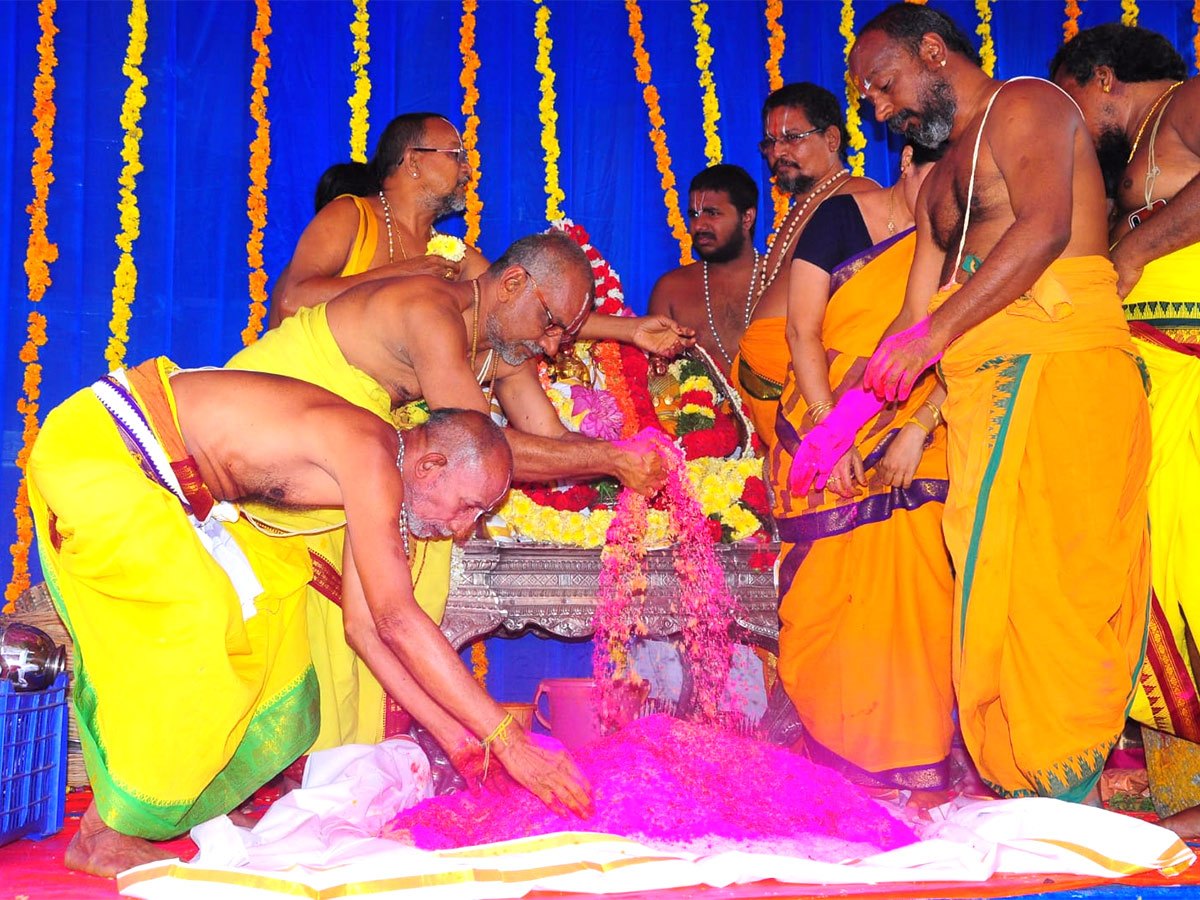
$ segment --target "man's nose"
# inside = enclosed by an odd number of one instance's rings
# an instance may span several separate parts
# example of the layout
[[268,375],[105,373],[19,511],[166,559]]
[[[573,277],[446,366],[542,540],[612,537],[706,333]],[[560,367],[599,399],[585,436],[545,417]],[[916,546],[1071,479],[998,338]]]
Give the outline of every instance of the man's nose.
[[895,108],[893,104],[883,99],[873,100],[867,95],[864,99],[873,104],[875,118],[877,122],[885,122],[893,116],[895,112]]
[[543,335],[537,342],[545,354],[552,359],[556,357],[562,344],[563,340],[561,335]]

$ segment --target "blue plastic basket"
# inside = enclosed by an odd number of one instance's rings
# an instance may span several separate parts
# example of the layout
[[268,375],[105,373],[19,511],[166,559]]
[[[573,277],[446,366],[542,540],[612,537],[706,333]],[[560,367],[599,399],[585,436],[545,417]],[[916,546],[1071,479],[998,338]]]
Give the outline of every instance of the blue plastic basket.
[[61,673],[51,688],[38,692],[16,692],[10,682],[0,680],[0,846],[25,836],[41,840],[57,833],[63,826],[66,785],[68,711],[67,676]]

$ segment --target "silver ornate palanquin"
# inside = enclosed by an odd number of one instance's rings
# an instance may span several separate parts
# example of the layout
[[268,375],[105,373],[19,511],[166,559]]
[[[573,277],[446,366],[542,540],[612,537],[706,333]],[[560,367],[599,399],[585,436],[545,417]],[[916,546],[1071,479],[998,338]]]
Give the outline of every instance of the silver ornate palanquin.
[[[600,550],[532,543],[501,543],[485,540],[471,540],[455,553],[451,589],[441,630],[457,649],[476,639],[499,633],[518,633],[530,628],[563,638],[586,638],[592,634],[600,567]],[[776,651],[778,635],[777,600],[771,567],[751,567],[752,556],[775,558],[778,543],[761,546],[745,541],[735,545],[717,545],[716,552],[725,572],[726,582],[739,605],[731,635],[738,640]],[[669,549],[649,552],[647,561],[648,591],[642,618],[651,637],[668,637],[681,631],[681,621],[676,608],[680,590]]]

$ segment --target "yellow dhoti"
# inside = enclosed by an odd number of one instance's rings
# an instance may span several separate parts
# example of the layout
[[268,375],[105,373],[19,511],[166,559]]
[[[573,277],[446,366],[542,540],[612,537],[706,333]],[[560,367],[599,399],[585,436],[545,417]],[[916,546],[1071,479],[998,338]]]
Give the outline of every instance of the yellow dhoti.
[[[981,774],[1003,796],[1046,795],[1079,801],[1093,787],[1125,721],[1143,655],[1150,584],[1150,565],[1145,486],[1150,457],[1149,417],[1144,387],[1115,289],[1115,271],[1103,257],[1057,260],[1029,293],[966,333],[946,349],[940,368],[950,393],[944,409],[948,425],[950,490],[944,513],[944,533],[956,570],[953,662],[962,733]],[[934,297],[935,309],[958,285]]]
[[[308,622],[313,661],[321,687],[321,731],[311,750],[319,750],[351,743],[375,743],[397,732],[406,720],[363,661],[346,644],[340,602],[345,517],[342,509],[289,511],[253,504],[246,504],[249,514],[285,532],[314,532],[303,535],[313,558],[314,577],[308,593]],[[233,357],[226,367],[285,375],[321,386],[391,423],[391,400],[384,387],[346,360],[329,330],[325,304],[302,309]],[[441,621],[449,589],[451,540],[412,540],[414,595],[419,605],[436,623]]]
[[731,379],[746,405],[749,416],[761,441],[768,449],[775,441],[775,425],[783,384],[790,367],[790,353],[785,333],[786,317],[773,317],[752,321],[744,333],[731,366]]
[[[48,415],[28,461],[29,493],[45,580],[76,647],[73,695],[85,762],[100,815],[109,826],[125,834],[161,841],[233,808],[307,749],[317,732],[317,684],[310,661],[305,624],[305,586],[312,575],[308,555],[300,539],[264,537],[242,518],[223,525],[246,559],[261,590],[245,612],[236,584],[202,543],[180,499],[142,469],[143,453],[125,440],[114,419],[90,388],[76,393]],[[183,446],[173,414],[166,374],[172,367],[165,360],[143,363],[147,388],[127,392],[149,421],[151,439],[161,447]],[[175,469],[186,488],[199,482],[192,462],[190,484],[183,469]],[[185,465],[191,459],[167,449],[164,458]],[[156,392],[159,414],[149,407]]]
[[[829,491],[796,497],[786,482],[801,436],[807,406],[788,369],[769,466],[781,545],[779,581],[781,631],[778,672],[804,724],[806,749],[815,760],[838,769],[859,784],[916,789],[945,789],[953,728],[950,666],[952,577],[941,533],[942,506],[947,492],[945,429],[935,430],[909,489],[881,485],[874,470],[899,430],[924,403],[935,382],[928,376],[901,406],[889,408],[866,424],[855,439],[870,481],[865,496],[847,500]],[[916,237],[912,234],[867,251],[849,264],[861,266],[830,298],[821,337],[830,360],[829,375],[835,398],[857,381],[888,324],[899,311]]]

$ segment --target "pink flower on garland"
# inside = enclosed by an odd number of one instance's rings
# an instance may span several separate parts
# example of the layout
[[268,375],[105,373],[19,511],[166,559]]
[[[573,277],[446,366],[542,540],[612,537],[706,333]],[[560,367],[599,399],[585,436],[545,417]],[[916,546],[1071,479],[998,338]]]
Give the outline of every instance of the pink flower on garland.
[[624,420],[619,405],[611,393],[590,388],[580,385],[573,385],[571,389],[572,407],[575,414],[586,413],[579,424],[580,432],[588,437],[610,441],[620,439]]

